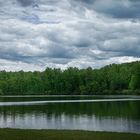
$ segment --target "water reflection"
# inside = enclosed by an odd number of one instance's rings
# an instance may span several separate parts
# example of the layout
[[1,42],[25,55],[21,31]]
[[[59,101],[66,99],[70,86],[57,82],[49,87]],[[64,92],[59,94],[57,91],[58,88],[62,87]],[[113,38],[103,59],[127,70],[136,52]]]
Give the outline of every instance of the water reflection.
[[140,99],[97,99],[89,100],[91,99],[85,100],[79,100],[73,99],[75,100],[54,100],[40,101],[26,101],[22,102],[24,101],[17,102],[19,101],[13,102],[0,102],[0,106],[11,106],[15,105],[13,106],[18,105],[16,106],[23,105],[32,105],[41,104],[56,103],[54,104],[59,103],[81,103],[96,102],[115,102],[130,101],[140,101]]
[[109,101],[111,102],[85,102],[63,103],[41,104],[37,105],[21,106],[0,106],[0,127],[3,128],[9,127],[12,128],[17,128],[40,129],[76,129],[85,130],[104,131],[127,132],[131,132],[140,133],[140,101],[127,101],[113,102]]

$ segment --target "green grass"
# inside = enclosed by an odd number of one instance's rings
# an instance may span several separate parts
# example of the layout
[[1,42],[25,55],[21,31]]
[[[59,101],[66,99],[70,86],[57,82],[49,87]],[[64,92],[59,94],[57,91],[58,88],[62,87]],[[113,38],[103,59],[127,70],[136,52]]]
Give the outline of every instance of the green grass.
[[77,131],[59,130],[30,130],[12,129],[0,129],[0,140],[140,140],[140,134],[121,133],[103,132],[97,132],[81,131]]

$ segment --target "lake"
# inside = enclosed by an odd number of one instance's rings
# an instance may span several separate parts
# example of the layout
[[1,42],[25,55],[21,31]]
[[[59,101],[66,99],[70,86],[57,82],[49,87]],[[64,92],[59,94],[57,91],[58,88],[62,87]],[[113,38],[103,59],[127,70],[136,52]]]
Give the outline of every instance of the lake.
[[125,132],[136,133],[140,133],[140,96],[13,96],[2,97],[1,95],[0,100],[0,128],[11,128],[34,129],[58,129],[79,130],[102,131]]

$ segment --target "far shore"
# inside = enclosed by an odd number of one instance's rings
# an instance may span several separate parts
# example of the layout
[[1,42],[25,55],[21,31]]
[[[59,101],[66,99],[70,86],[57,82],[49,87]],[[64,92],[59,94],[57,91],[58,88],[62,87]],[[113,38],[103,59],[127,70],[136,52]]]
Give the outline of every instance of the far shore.
[[24,93],[20,92],[14,93],[16,92],[10,92],[4,93],[0,92],[0,97],[12,97],[10,96],[19,97],[21,96],[28,97],[32,96],[37,97],[43,97],[41,96],[46,97],[44,96],[49,97],[73,97],[77,96],[81,97],[94,96],[118,96],[122,97],[123,96],[140,96],[140,90],[131,90],[125,89],[127,90],[106,90],[98,92],[89,93],[88,95],[88,93],[82,94],[78,92],[66,93],[46,93],[48,92],[42,93],[30,93],[26,92]]
[[111,97],[109,98],[114,97],[120,98],[119,97],[121,98],[126,97],[131,97],[129,98],[134,97],[140,97],[140,95],[126,95],[124,94],[120,95],[122,94],[118,95],[112,95],[114,94],[110,95],[106,95],[108,94],[102,95],[89,95],[91,94],[87,95],[63,95],[65,94],[59,95],[52,95],[54,94],[50,95],[38,94],[34,94],[26,95],[28,94],[24,95],[19,94],[15,95],[14,94],[12,95],[0,95],[0,97]]

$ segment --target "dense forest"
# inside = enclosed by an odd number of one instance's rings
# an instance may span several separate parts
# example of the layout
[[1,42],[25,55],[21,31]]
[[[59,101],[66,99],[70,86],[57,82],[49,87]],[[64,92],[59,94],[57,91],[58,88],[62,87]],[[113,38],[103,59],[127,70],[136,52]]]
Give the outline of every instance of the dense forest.
[[26,72],[22,71],[16,72],[12,72],[0,71],[0,94],[3,95],[15,95],[20,94],[18,95],[39,94],[49,95],[54,94],[78,95],[93,94],[91,95],[100,94],[140,94],[140,62],[136,62],[120,64],[112,64],[104,67],[100,69],[93,69],[90,67],[86,69],[82,69],[74,68],[71,67],[65,70],[57,69],[46,68],[46,70],[42,72],[37,71],[31,72]]

